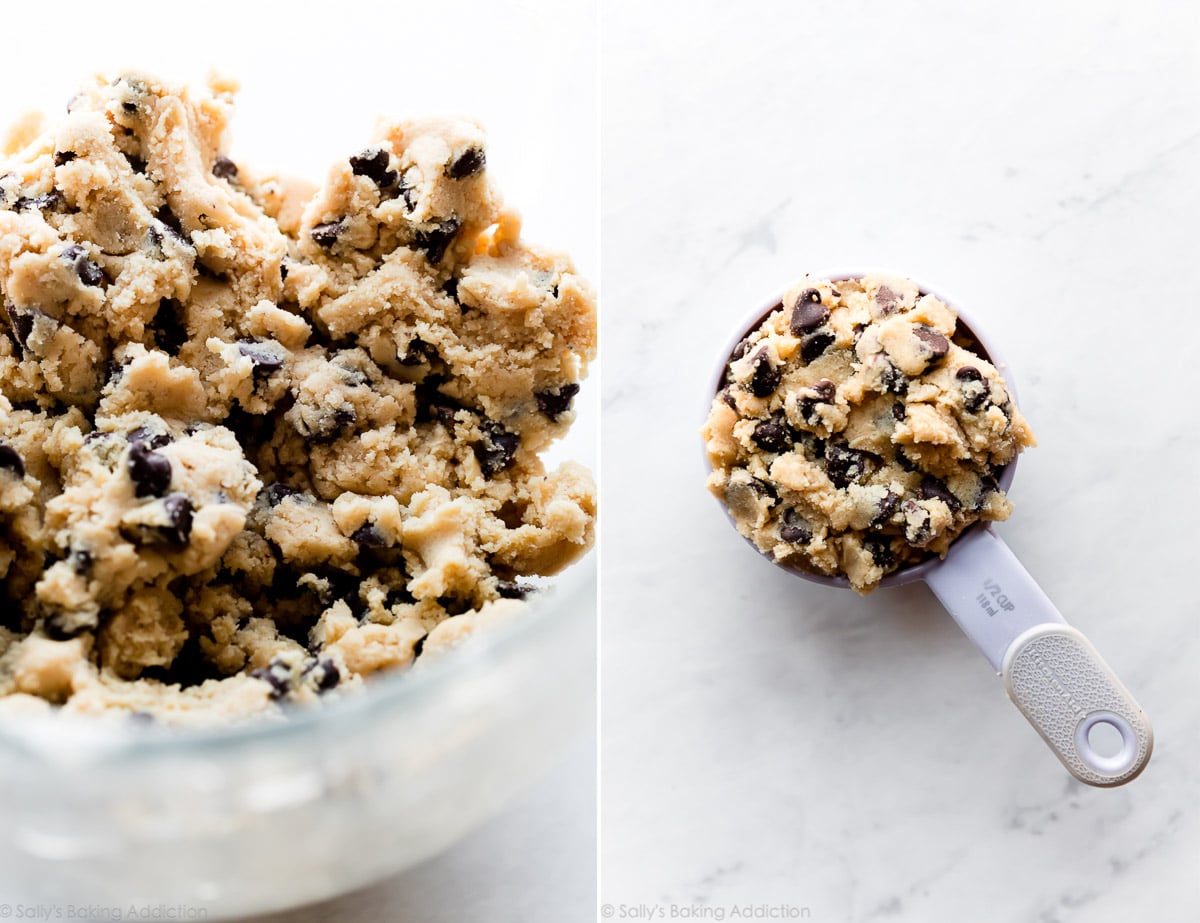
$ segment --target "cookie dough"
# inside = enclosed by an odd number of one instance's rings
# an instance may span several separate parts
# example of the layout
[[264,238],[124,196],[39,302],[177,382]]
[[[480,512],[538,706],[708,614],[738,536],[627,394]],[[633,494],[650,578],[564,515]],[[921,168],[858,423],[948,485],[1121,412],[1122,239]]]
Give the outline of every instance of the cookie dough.
[[218,80],[198,92],[134,73],[92,82],[70,101],[66,118],[42,133],[17,132],[0,164],[0,709],[59,708],[69,712],[146,714],[173,722],[224,721],[355,686],[373,672],[409,666],[429,650],[447,648],[521,599],[591,546],[596,502],[592,479],[578,463],[547,471],[539,456],[572,424],[572,401],[596,346],[595,299],[566,256],[524,242],[516,214],[503,206],[488,171],[483,133],[471,122],[436,119],[387,122],[368,145],[349,149],[319,187],[263,172],[229,156],[226,136],[235,85]]
[[825,575],[844,576],[858,593],[869,593],[887,573],[935,554],[944,556],[952,540],[976,520],[1006,520],[1012,506],[995,481],[999,470],[1036,441],[999,373],[960,332],[955,311],[908,280],[879,275],[833,282],[806,278],[787,292],[781,304],[736,347],[702,433],[712,470],[706,486],[727,506],[740,533],[776,561]]

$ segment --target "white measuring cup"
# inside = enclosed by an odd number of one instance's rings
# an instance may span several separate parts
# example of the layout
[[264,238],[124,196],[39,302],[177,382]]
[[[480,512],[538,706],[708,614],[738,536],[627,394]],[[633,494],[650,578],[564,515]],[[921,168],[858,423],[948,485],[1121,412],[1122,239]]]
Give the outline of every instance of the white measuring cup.
[[[1002,679],[1006,693],[1074,777],[1090,785],[1112,788],[1135,779],[1148,763],[1153,747],[1153,729],[1143,710],[1084,635],[1069,624],[989,523],[978,522],[964,531],[951,545],[945,558],[932,557],[900,568],[880,581],[881,588],[924,581]],[[936,290],[915,282],[922,294],[932,294],[956,312],[959,320],[954,340],[971,348],[999,369],[1014,400],[1017,396],[1011,375],[1001,356],[957,303]],[[736,346],[783,304],[781,295],[750,314],[739,326],[723,352],[705,410],[706,418],[713,398],[725,384],[726,369]],[[1120,735],[1119,751],[1102,754],[1092,741],[1092,730],[1105,724]],[[804,579],[828,586],[849,588],[848,579],[809,572],[793,565],[772,561]],[[813,273],[808,278],[835,282],[864,277],[868,272]],[[997,475],[998,485],[1007,493],[1015,473],[1016,459]]]

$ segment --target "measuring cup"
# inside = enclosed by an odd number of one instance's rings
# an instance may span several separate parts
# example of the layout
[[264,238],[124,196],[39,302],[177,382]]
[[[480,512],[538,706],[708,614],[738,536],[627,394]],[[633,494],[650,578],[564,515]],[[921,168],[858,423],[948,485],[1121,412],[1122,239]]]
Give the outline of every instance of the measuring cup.
[[[1146,714],[1082,633],[1072,628],[988,522],[971,525],[952,543],[946,558],[933,557],[902,567],[880,580],[883,588],[924,581],[1002,679],[1006,693],[1074,777],[1092,786],[1113,787],[1136,779],[1150,758],[1154,734]],[[1000,371],[1015,401],[1016,394],[1011,375],[998,353],[956,303],[931,288],[916,283],[921,294],[932,294],[957,313],[959,318],[954,340],[987,359]],[[708,401],[724,386],[726,370],[736,346],[782,305],[783,295],[754,311],[738,328],[723,353]],[[1091,740],[1092,730],[1105,724],[1120,734],[1119,752],[1105,756]],[[773,561],[804,579],[828,586],[849,587],[849,580],[805,571],[800,567]],[[870,273],[843,272],[809,275],[813,279],[835,282],[864,277]],[[1007,493],[1015,473],[1016,459],[997,475],[998,485]]]

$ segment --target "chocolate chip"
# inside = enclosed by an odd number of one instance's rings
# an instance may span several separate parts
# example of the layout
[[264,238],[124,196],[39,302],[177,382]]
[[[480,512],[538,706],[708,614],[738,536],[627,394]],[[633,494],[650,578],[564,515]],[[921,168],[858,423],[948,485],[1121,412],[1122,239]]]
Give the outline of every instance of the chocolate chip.
[[990,389],[981,372],[976,368],[969,366],[964,366],[957,370],[955,377],[959,381],[964,401],[964,407],[971,413],[977,412],[990,402]]
[[398,194],[402,196],[406,206],[410,212],[416,208],[418,197],[417,190],[410,184],[405,176],[400,176],[399,181],[394,194]]
[[285,257],[281,260],[280,269],[280,274],[281,282],[286,281],[289,271],[288,267],[289,259]]
[[900,502],[900,498],[898,494],[889,490],[884,497],[878,501],[876,513],[871,522],[871,526],[875,528],[880,527],[888,521],[895,512]]
[[536,587],[514,581],[508,581],[500,580],[497,584],[497,593],[502,598],[523,600],[536,591]]
[[879,308],[881,316],[887,316],[894,312],[900,301],[900,295],[886,286],[880,286],[875,295],[875,301]]
[[579,391],[580,386],[576,383],[569,383],[562,386],[556,391],[535,392],[535,396],[540,412],[552,420],[556,420],[563,414],[570,410],[574,398]]
[[62,204],[63,196],[58,190],[54,189],[46,193],[36,196],[18,198],[14,204],[14,209],[18,211],[29,209],[36,209],[40,211],[54,210]]
[[724,387],[718,394],[718,396],[725,405],[736,412],[738,410],[736,398],[729,387]]
[[39,316],[46,317],[45,313],[35,309],[19,309],[9,303],[6,307],[12,334],[14,338],[23,351],[27,351],[29,338],[32,333],[35,321]]
[[757,423],[751,437],[754,442],[765,451],[775,453],[783,453],[789,451],[792,447],[792,440],[789,428],[778,420],[768,420]]
[[440,377],[430,375],[422,382],[416,385],[416,419],[418,423],[439,422],[448,429],[453,427],[456,413],[465,409],[461,403],[439,391],[437,386],[445,382]]
[[520,436],[507,431],[499,424],[489,421],[483,424],[484,439],[474,445],[474,451],[485,477],[490,478],[511,466],[520,444]]
[[379,548],[390,547],[391,543],[383,533],[374,525],[368,522],[363,524],[350,535],[352,541],[361,546]]
[[337,241],[339,236],[349,223],[347,218],[342,219],[317,225],[310,231],[310,238],[318,245],[327,249],[332,247]]
[[442,285],[442,291],[457,302],[459,281],[456,277],[452,276]]
[[340,430],[353,425],[357,422],[357,414],[352,406],[343,406],[335,409],[333,415],[333,420]]
[[414,235],[413,241],[417,248],[424,250],[430,263],[436,265],[440,263],[449,245],[461,227],[461,223],[456,217],[448,220],[441,222],[432,229],[419,231]]
[[124,101],[121,105],[123,111],[129,114],[137,113],[137,103],[130,101]]
[[810,363],[822,355],[835,340],[834,334],[830,332],[820,332],[805,336],[801,341],[801,356],[805,363]]
[[253,367],[252,375],[257,379],[267,379],[284,365],[284,357],[267,343],[262,343],[249,340],[239,340],[237,345],[240,354],[250,359]]
[[977,497],[973,509],[974,512],[981,512],[986,505],[989,495],[993,493],[1001,493],[1000,488],[998,483],[995,478],[989,475],[981,478]]
[[910,459],[903,449],[897,448],[895,454],[895,459],[898,465],[904,470],[911,473],[919,470],[917,463]]
[[129,475],[135,486],[135,495],[139,497],[151,496],[162,497],[168,489],[171,481],[172,471],[170,460],[165,456],[152,450],[142,441],[135,441],[130,445],[128,463]]
[[818,409],[823,403],[809,396],[805,396],[800,398],[797,404],[797,409],[804,422],[811,426],[820,426],[822,422]]
[[94,563],[94,558],[91,552],[85,549],[76,549],[71,552],[69,556],[73,571],[78,575],[83,576],[90,573]]
[[249,676],[264,681],[270,685],[270,698],[277,701],[286,697],[290,690],[291,673],[287,666],[281,661],[275,658],[267,668],[262,668],[250,671]]
[[819,460],[824,458],[826,450],[826,441],[806,430],[790,428],[791,434],[796,445],[801,446],[805,455],[809,460]]
[[942,501],[953,511],[961,510],[961,501],[951,492],[943,481],[931,475],[925,475],[918,486],[917,495],[922,500],[934,499]]
[[892,406],[891,411],[894,421],[902,421],[906,419],[906,406],[901,402],[895,402]]
[[399,359],[400,364],[410,367],[429,363],[433,359],[440,358],[436,348],[418,337],[410,341],[405,355]]
[[763,398],[767,397],[774,393],[780,383],[783,372],[782,366],[776,367],[771,363],[767,347],[763,346],[759,351],[754,360],[754,371],[751,383],[751,391],[756,397]]
[[871,453],[853,449],[843,445],[830,443],[826,448],[825,456],[827,473],[833,483],[840,488],[845,488],[852,482],[858,482],[869,474],[875,457]]
[[782,541],[791,544],[807,544],[812,541],[813,535],[811,526],[797,510],[790,508],[783,513],[783,525],[780,530],[780,537]]
[[63,259],[73,264],[77,275],[84,284],[90,286],[99,286],[103,280],[103,274],[99,266],[88,257],[84,248],[78,245],[72,245],[63,250],[61,255]]
[[55,167],[64,165],[76,159],[77,155],[75,151],[59,151],[54,154],[54,163]]
[[316,680],[316,687],[319,692],[329,691],[339,684],[341,677],[339,669],[331,660],[322,658],[313,670]]
[[139,156],[126,153],[125,157],[129,164],[132,171],[138,174],[146,174],[147,162]]
[[163,499],[163,506],[168,518],[169,526],[160,527],[159,533],[166,543],[184,547],[189,541],[193,523],[194,513],[194,508],[189,498],[183,494],[175,493]]
[[324,692],[336,687],[341,679],[340,672],[334,662],[328,658],[319,658],[311,661],[305,666],[301,675],[305,677],[312,675],[315,687],[320,692]]
[[4,443],[0,443],[0,470],[7,470],[12,472],[13,476],[19,479],[24,478],[26,471],[23,460],[17,450],[10,446]]
[[752,343],[749,338],[745,338],[735,345],[730,357],[730,362],[736,362],[745,356],[748,352]]
[[113,385],[120,380],[124,373],[125,369],[125,364],[113,358],[107,361],[105,372],[106,387]]
[[156,433],[148,427],[142,426],[134,430],[128,435],[127,440],[130,444],[138,443],[149,449],[155,449],[163,447],[171,442],[170,436],[164,433]]
[[907,393],[908,387],[908,377],[889,360],[881,356],[884,365],[880,370],[880,381],[885,393],[892,393],[900,395]]
[[412,651],[414,660],[415,659],[420,656],[422,652],[426,641],[428,637],[428,633],[427,633],[419,638],[414,643]]
[[188,247],[194,249],[189,237],[185,231],[180,220],[168,206],[164,205],[155,213],[156,220],[161,224],[161,229],[153,224],[150,229],[152,241],[155,233],[159,235],[159,239],[156,243],[160,242],[164,233],[172,237],[175,241]]
[[366,176],[381,188],[394,186],[398,180],[398,172],[389,169],[389,152],[379,147],[365,150],[356,155],[349,158],[351,169],[354,175]]
[[942,358],[948,353],[950,344],[946,337],[936,330],[926,325],[918,324],[913,327],[914,334],[934,360]]
[[212,174],[217,178],[229,180],[236,178],[238,174],[238,169],[235,163],[230,159],[222,155],[217,157],[212,168]]
[[815,330],[827,321],[830,315],[830,310],[821,303],[821,296],[819,291],[815,289],[808,289],[800,295],[793,310],[790,321],[790,330],[793,335],[799,337]]
[[883,569],[891,569],[896,563],[896,558],[891,546],[891,540],[886,536],[871,534],[863,535],[862,542],[863,548],[868,551],[875,565]]
[[160,301],[158,309],[151,326],[158,347],[170,355],[176,355],[188,339],[188,331],[184,320],[185,314],[183,304],[173,299],[165,298]]
[[477,173],[484,169],[486,162],[485,152],[481,148],[471,147],[462,153],[447,169],[448,176],[453,179],[461,179]]
[[802,419],[811,426],[819,426],[822,422],[818,409],[820,405],[832,403],[836,390],[835,383],[827,379],[822,379],[807,388],[813,393],[801,396],[798,402],[797,408]]
[[270,507],[276,507],[287,497],[299,494],[297,489],[281,483],[275,482],[268,486],[264,492],[266,501]]

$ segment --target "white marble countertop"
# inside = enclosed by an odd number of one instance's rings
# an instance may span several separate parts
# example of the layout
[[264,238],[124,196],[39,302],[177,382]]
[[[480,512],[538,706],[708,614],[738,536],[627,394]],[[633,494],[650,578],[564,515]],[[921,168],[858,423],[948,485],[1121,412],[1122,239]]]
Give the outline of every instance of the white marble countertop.
[[[783,907],[776,919],[1104,923],[1137,919],[1185,923],[1198,913],[1200,630],[1194,576],[1199,561],[1195,353],[1200,327],[1200,23],[1194,4],[970,4],[943,2],[777,4],[750,16],[743,5],[706,1],[679,8],[613,0],[606,2],[602,208],[605,302],[601,899],[616,919],[732,919],[733,904]],[[736,319],[804,271],[850,266],[904,271],[949,291],[983,321],[1008,358],[1040,445],[1023,457],[1013,490],[1014,516],[997,528],[1069,620],[1084,630],[1139,699],[1156,726],[1156,751],[1144,776],[1124,788],[1097,791],[1074,781],[1004,696],[999,681],[923,585],[878,592],[869,599],[804,583],[772,567],[739,538],[704,491],[698,427],[712,366]]]

